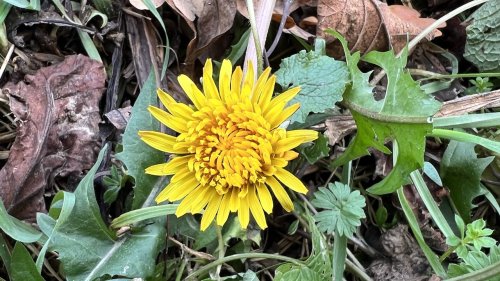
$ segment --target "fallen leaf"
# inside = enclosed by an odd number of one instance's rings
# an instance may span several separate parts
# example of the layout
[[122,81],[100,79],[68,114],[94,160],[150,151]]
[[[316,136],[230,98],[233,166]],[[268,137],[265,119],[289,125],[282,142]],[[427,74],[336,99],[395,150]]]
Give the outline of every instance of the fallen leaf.
[[[371,50],[378,50],[382,51],[392,48],[398,53],[406,44],[410,40],[435,21],[434,19],[426,18],[420,18],[420,14],[415,10],[405,6],[397,5],[388,5],[376,0],[318,0],[318,24],[317,35],[321,37],[325,37],[334,43],[329,44],[329,52],[333,55],[339,56],[343,52],[340,44],[331,37],[326,35],[324,31],[330,28],[335,30],[342,34],[348,42],[351,51],[361,51],[361,53],[366,53]],[[429,41],[441,35],[440,30],[435,30],[426,37]]]
[[43,68],[37,71],[35,75],[26,75],[25,81],[17,84],[7,83],[3,89],[10,97],[10,107],[19,122],[17,136],[10,151],[10,156],[6,164],[0,171],[0,196],[10,214],[21,219],[33,219],[37,212],[45,212],[44,192],[49,182],[63,178],[69,182],[76,182],[82,177],[83,171],[89,169],[95,161],[100,145],[98,124],[101,120],[99,110],[99,102],[104,91],[106,74],[102,64],[82,55],[67,56],[62,63]]
[[171,0],[166,0],[167,4],[175,11],[182,16],[194,34],[186,49],[185,69],[183,72],[191,76],[194,72],[194,64],[207,50],[212,48],[220,51],[225,49],[215,43],[218,38],[232,27],[237,8],[235,0],[226,1],[222,0],[187,1]]
[[350,134],[356,130],[356,126],[353,118],[349,115],[337,115],[325,120],[326,130],[325,135],[328,139],[328,143],[332,146],[334,145],[346,136]]
[[131,111],[132,107],[131,106],[127,106],[127,107],[116,109],[109,112],[105,114],[106,117],[109,121],[115,128],[119,130],[123,130],[126,128],[127,124],[130,119]]
[[[145,5],[143,0],[130,0],[130,4],[136,8],[140,10],[148,10],[148,7]],[[165,3],[165,0],[151,0],[151,1],[157,9],[159,7],[164,3]]]

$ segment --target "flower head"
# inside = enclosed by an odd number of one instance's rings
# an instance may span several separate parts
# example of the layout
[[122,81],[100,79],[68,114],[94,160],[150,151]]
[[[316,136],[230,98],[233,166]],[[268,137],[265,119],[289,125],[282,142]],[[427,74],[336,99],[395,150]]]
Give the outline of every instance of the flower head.
[[283,185],[297,192],[306,193],[307,189],[301,181],[284,168],[289,162],[297,157],[298,153],[291,150],[301,144],[317,139],[317,132],[310,130],[297,130],[287,131],[279,126],[298,109],[299,103],[286,107],[287,103],[299,92],[299,88],[294,88],[272,98],[276,77],[270,74],[270,68],[266,69],[254,84],[254,73],[251,65],[244,79],[242,69],[238,66],[233,73],[230,61],[224,60],[221,67],[218,89],[212,77],[212,60],[207,60],[203,70],[203,92],[186,75],[178,76],[179,83],[193,104],[192,106],[176,102],[168,93],[158,90],[158,95],[167,112],[150,105],[149,110],[154,117],[180,135],[174,136],[152,131],[140,131],[139,136],[150,146],[173,155],[169,162],[151,166],[146,169],[146,173],[153,175],[173,175],[170,182],[156,198],[157,202],[182,200],[176,211],[177,216],[204,211],[200,229],[205,230],[215,218],[217,225],[223,225],[229,217],[230,212],[237,212],[241,226],[246,229],[251,215],[262,229],[267,227],[264,211],[271,214],[273,207],[272,192],[285,210],[289,211],[293,210],[293,204]]

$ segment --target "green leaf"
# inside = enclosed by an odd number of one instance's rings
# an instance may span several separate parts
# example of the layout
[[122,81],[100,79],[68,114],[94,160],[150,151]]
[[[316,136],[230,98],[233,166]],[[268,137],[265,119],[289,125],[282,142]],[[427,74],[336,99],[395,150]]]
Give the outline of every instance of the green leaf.
[[315,197],[311,202],[315,207],[325,209],[314,216],[318,226],[319,230],[328,233],[338,233],[343,236],[351,237],[356,230],[357,227],[361,225],[361,219],[366,217],[363,209],[365,206],[365,198],[356,190],[351,193],[349,186],[339,182],[333,184],[329,183],[328,188],[320,187],[318,191],[314,193]]
[[500,1],[488,1],[479,8],[476,11],[472,16],[473,22],[466,29],[467,35],[467,39],[465,47],[464,56],[467,60],[471,62],[482,72],[492,72],[500,70]]
[[123,136],[123,151],[115,156],[125,164],[128,172],[135,180],[134,196],[132,204],[132,209],[140,208],[150,193],[158,178],[157,177],[145,174],[144,169],[149,166],[163,162],[165,157],[163,153],[150,147],[140,140],[138,135],[138,131],[145,130],[159,131],[160,127],[159,122],[153,118],[147,109],[149,105],[157,104],[156,85],[154,75],[152,72],[144,84],[132,110],[131,117]]
[[388,141],[392,141],[397,144],[399,151],[396,163],[393,169],[386,178],[371,187],[369,191],[375,194],[382,194],[391,193],[407,182],[409,174],[413,171],[423,166],[423,159],[425,147],[425,136],[431,133],[432,124],[428,123],[428,118],[438,111],[441,105],[440,103],[421,89],[418,83],[414,81],[406,69],[407,50],[397,59],[393,51],[383,52],[370,52],[362,59],[382,67],[387,74],[388,83],[384,99],[376,101],[368,81],[370,73],[362,73],[357,66],[360,58],[359,51],[351,55],[347,47],[347,42],[337,32],[328,31],[332,35],[337,37],[343,45],[347,63],[351,76],[352,83],[344,95],[344,102],[351,111],[357,126],[357,134],[344,153],[331,164],[336,167],[362,156],[369,154],[368,149],[372,147],[387,154],[391,151],[384,145]]
[[379,227],[383,227],[383,226],[387,220],[388,216],[388,212],[384,205],[381,203],[380,203],[378,208],[375,213],[375,219],[376,223]]
[[290,102],[293,104],[298,102],[301,105],[297,112],[293,115],[291,121],[297,121],[303,123],[310,112],[322,112],[327,109],[334,107],[335,103],[342,100],[342,95],[349,81],[347,68],[344,62],[336,60],[323,54],[319,51],[313,51],[307,52],[303,50],[297,54],[291,56],[282,60],[279,70],[275,73],[277,77],[277,82],[285,90],[291,87],[300,86],[302,91]]
[[27,243],[31,243],[37,241],[42,237],[42,233],[36,230],[29,225],[9,215],[1,199],[0,201],[0,229],[13,239],[22,242]]
[[329,156],[329,153],[330,149],[328,145],[328,139],[323,134],[319,134],[317,140],[315,140],[313,144],[307,144],[301,145],[298,149],[298,150],[310,164],[315,164],[318,160],[323,158]]
[[[450,264],[448,269],[448,273],[449,277],[454,277],[480,270],[490,265],[492,265],[500,261],[500,246],[496,245],[490,249],[489,256],[480,251],[475,250],[470,252],[465,256],[460,264]],[[500,281],[500,276],[496,275],[496,277],[485,279],[475,279],[471,278],[470,280],[481,280],[496,281]]]
[[11,254],[9,250],[9,247],[6,241],[5,240],[3,235],[0,235],[0,257],[6,270],[8,275],[10,276],[11,269],[10,268],[11,258]]
[[311,281],[315,281],[332,280],[332,267],[331,250],[328,246],[328,243],[315,224],[313,219],[309,214],[307,217],[312,237],[312,252],[308,259],[304,262],[306,266],[301,265],[297,265],[290,263],[286,263],[276,268],[276,273],[274,281],[286,281],[293,280],[300,281],[304,280]]
[[68,280],[91,280],[106,274],[134,278],[145,278],[152,275],[154,271],[157,254],[163,246],[165,234],[164,221],[154,221],[143,227],[137,227],[136,230],[119,238],[106,227],[100,215],[99,207],[95,198],[93,180],[96,172],[105,154],[106,146],[100,153],[96,163],[80,183],[74,193],[75,203],[71,210],[67,210],[68,207],[64,206],[52,232],[50,250],[58,252],[62,266]]
[[450,192],[450,197],[457,209],[460,215],[465,222],[470,222],[470,212],[473,207],[472,200],[476,197],[482,194],[480,184],[481,176],[486,167],[490,164],[494,157],[478,158],[474,150],[475,145],[471,143],[467,143],[450,141],[441,161],[441,177],[445,186],[449,188]]
[[16,242],[12,253],[12,257],[10,265],[11,273],[10,277],[12,281],[24,281],[28,280],[33,281],[44,281],[44,280],[38,271],[32,258],[30,254],[21,242]]
[[115,228],[119,228],[124,226],[131,225],[144,220],[154,218],[160,217],[164,217],[168,215],[174,214],[179,204],[168,204],[164,205],[147,207],[127,212],[114,219],[109,227]]

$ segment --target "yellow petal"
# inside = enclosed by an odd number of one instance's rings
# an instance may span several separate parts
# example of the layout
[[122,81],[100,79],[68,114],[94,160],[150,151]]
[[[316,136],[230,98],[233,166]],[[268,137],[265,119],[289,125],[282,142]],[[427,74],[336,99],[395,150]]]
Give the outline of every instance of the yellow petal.
[[174,130],[175,131],[180,133],[187,132],[188,129],[186,125],[186,121],[178,117],[176,117],[164,111],[159,108],[153,106],[149,106],[148,109],[151,114],[158,120],[162,123],[169,128]]
[[227,103],[233,103],[233,100],[231,96],[231,91],[230,87],[231,79],[232,66],[230,61],[228,60],[223,60],[219,76],[219,89],[222,102],[223,101]]
[[187,213],[192,209],[193,203],[193,199],[194,199],[199,195],[199,191],[200,190],[196,189],[192,191],[181,201],[181,202],[177,208],[175,214],[178,218],[179,217]]
[[271,128],[273,129],[278,127],[286,120],[292,115],[299,109],[301,104],[297,103],[288,107],[279,114],[276,115],[272,117],[267,118],[268,122],[271,124]]
[[255,82],[253,65],[251,61],[248,61],[248,65],[246,74],[245,75],[243,83],[241,87],[241,94],[240,92],[241,101],[247,100],[251,97],[251,93],[253,89],[254,82]]
[[273,177],[268,177],[266,181],[267,185],[270,187],[274,194],[277,199],[285,210],[289,212],[293,210],[294,208],[293,203],[285,190],[279,182]]
[[287,137],[278,141],[274,153],[279,154],[292,149],[300,145],[300,144],[308,142],[317,139],[318,135],[317,131],[309,130],[297,130],[293,131],[287,131]]
[[255,220],[261,229],[263,229],[267,228],[267,225],[265,216],[260,202],[257,197],[255,188],[249,188],[252,190],[249,190],[248,195],[249,206],[252,214]]
[[297,95],[300,90],[299,86],[288,90],[280,94],[273,99],[272,100],[267,106],[263,106],[262,109],[265,116],[269,111],[273,111],[277,109],[281,104],[285,104],[285,105]]
[[265,84],[264,89],[259,98],[258,103],[262,110],[263,112],[268,105],[271,101],[275,86],[276,79],[276,75],[271,75],[271,76]]
[[196,108],[201,109],[206,103],[206,98],[190,78],[183,74],[178,77],[178,81],[180,85],[186,94],[193,103]]
[[300,180],[288,171],[280,167],[276,167],[275,177],[280,181],[286,186],[295,191],[301,193],[306,194],[308,190]]
[[219,93],[215,83],[213,79],[213,72],[212,61],[211,59],[207,59],[205,65],[203,69],[203,90],[205,94],[208,99],[220,99]]
[[167,175],[171,175],[175,173],[183,166],[187,165],[188,161],[194,156],[189,155],[188,156],[176,157],[175,157],[168,162],[169,163],[165,163],[149,166],[145,171],[147,174],[161,176]]
[[246,198],[241,198],[238,211],[238,216],[240,224],[243,229],[246,229],[248,225],[249,221],[249,208],[248,197],[244,197]]
[[231,212],[234,212],[238,210],[240,203],[240,199],[238,196],[238,192],[237,188],[231,188],[231,195],[229,203],[229,207]]
[[199,191],[197,196],[192,200],[192,204],[191,213],[200,213],[205,206],[209,203],[208,199],[212,197],[213,193],[216,192],[213,188],[209,187],[201,187]]
[[180,117],[186,121],[194,120],[193,116],[192,115],[194,112],[192,108],[183,103],[178,103],[169,95],[160,89],[158,89],[157,92],[159,98],[162,103],[169,112],[173,115],[177,117]]
[[252,97],[251,98],[253,104],[257,104],[260,98],[260,97],[264,90],[265,85],[268,79],[271,69],[270,67],[267,67],[259,77],[256,84],[255,84]]
[[152,131],[139,131],[138,134],[145,143],[154,148],[164,152],[178,154],[184,154],[188,152],[186,148],[175,149],[174,146],[176,143],[176,138],[172,136],[158,132]]
[[181,185],[170,183],[160,192],[154,200],[158,203],[168,200],[172,202],[180,199],[184,197],[188,194],[193,190],[198,187],[198,183],[195,181],[194,183],[191,181]]
[[200,229],[203,231],[207,229],[214,219],[217,213],[222,197],[218,196],[214,193],[209,200],[209,202],[205,212],[202,217]]
[[258,196],[261,203],[262,207],[266,213],[271,214],[273,209],[273,200],[271,195],[267,187],[263,184],[259,184],[256,188],[257,188]]
[[240,66],[238,66],[234,71],[231,78],[231,95],[235,97],[239,97],[240,95],[241,86],[243,74],[243,72]]
[[229,216],[230,209],[229,206],[229,202],[231,197],[230,194],[227,193],[223,195],[223,197],[220,206],[217,216],[217,225],[222,226],[224,225],[227,220]]

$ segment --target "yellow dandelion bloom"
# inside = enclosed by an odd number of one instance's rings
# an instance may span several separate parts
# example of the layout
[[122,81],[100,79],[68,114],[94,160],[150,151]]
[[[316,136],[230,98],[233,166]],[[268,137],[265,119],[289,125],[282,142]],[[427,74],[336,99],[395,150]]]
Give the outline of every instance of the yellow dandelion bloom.
[[266,69],[254,84],[254,69],[250,66],[244,78],[240,66],[233,73],[230,61],[224,60],[221,67],[218,89],[212,77],[213,70],[211,60],[207,60],[203,70],[203,92],[185,74],[178,77],[179,83],[193,104],[192,106],[176,102],[168,93],[158,90],[158,95],[167,112],[150,105],[149,110],[156,119],[179,134],[174,136],[153,131],[138,132],[143,141],[154,148],[174,155],[169,162],[151,166],[146,169],[146,173],[159,176],[173,175],[170,182],[156,198],[157,202],[182,200],[175,213],[178,217],[188,213],[203,213],[200,230],[205,230],[213,221],[222,226],[229,217],[230,212],[237,212],[240,224],[243,228],[247,227],[251,214],[261,229],[265,229],[267,225],[264,212],[270,214],[273,208],[272,193],[285,210],[289,211],[293,210],[293,204],[283,185],[297,192],[306,193],[307,189],[300,180],[284,168],[298,153],[290,150],[299,145],[316,139],[318,134],[312,130],[295,130],[287,131],[279,126],[299,108],[299,103],[286,107],[287,103],[299,92],[299,88],[294,88],[272,98],[276,77],[270,74],[270,68]]

